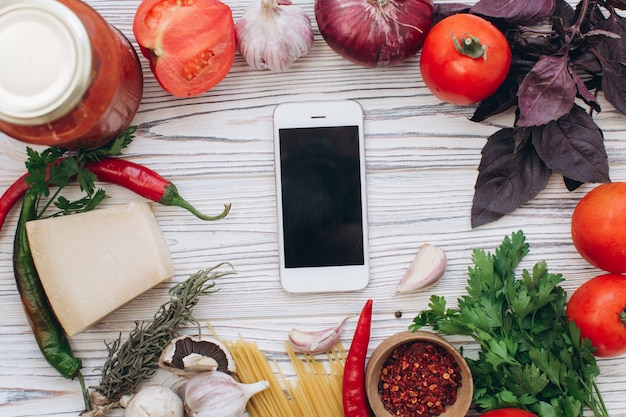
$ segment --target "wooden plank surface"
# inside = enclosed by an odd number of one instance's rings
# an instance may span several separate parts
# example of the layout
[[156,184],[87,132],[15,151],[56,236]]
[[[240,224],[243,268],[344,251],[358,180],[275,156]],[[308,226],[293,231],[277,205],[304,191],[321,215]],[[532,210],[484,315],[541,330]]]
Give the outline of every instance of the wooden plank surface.
[[[405,330],[433,292],[447,297],[452,304],[463,292],[472,248],[494,249],[511,232],[523,229],[532,248],[523,265],[530,268],[538,260],[546,260],[551,271],[562,273],[566,279],[563,286],[569,293],[598,272],[579,257],[571,243],[570,218],[577,201],[594,186],[589,184],[569,193],[556,175],[537,198],[495,223],[472,230],[469,217],[480,152],[488,136],[500,128],[512,124],[513,114],[506,114],[479,124],[468,120],[475,108],[454,106],[438,101],[425,87],[419,73],[418,56],[395,68],[365,69],[345,61],[327,47],[315,25],[312,0],[298,1],[314,22],[315,43],[311,52],[284,74],[252,70],[239,55],[226,79],[212,90],[196,98],[181,99],[170,96],[158,86],[144,58],[145,94],[134,124],[138,125],[137,137],[125,153],[127,159],[147,165],[173,181],[187,200],[206,212],[219,212],[223,203],[232,202],[232,213],[224,220],[212,223],[202,222],[181,209],[152,205],[172,252],[177,272],[173,281],[157,287],[111,315],[94,328],[70,339],[77,356],[82,357],[88,386],[98,383],[98,370],[108,354],[104,343],[133,328],[135,320],[149,320],[167,296],[168,287],[200,269],[225,261],[231,262],[238,273],[218,282],[219,292],[204,299],[194,312],[201,321],[209,320],[221,337],[232,340],[240,336],[258,343],[269,357],[287,363],[283,343],[292,327],[315,329],[330,326],[349,314],[358,313],[366,299],[374,298],[374,320],[370,351],[388,335]],[[321,99],[356,99],[364,107],[371,262],[371,282],[364,291],[337,294],[295,295],[282,291],[278,279],[275,187],[273,166],[272,111],[279,102]],[[18,214],[13,210],[0,234],[0,415],[10,417],[41,415],[76,416],[83,408],[78,382],[64,380],[44,361],[34,341],[15,286],[11,266],[12,242]],[[426,241],[443,247],[450,263],[443,280],[426,292],[408,295],[394,295],[394,288],[421,245]],[[603,111],[594,118],[604,131],[612,180],[626,180],[626,119],[600,97]],[[600,387],[612,417],[626,417],[626,357],[600,360]],[[138,0],[91,0],[87,1],[136,45],[131,27]],[[0,134],[0,193],[24,171],[25,145]],[[141,199],[126,190],[105,186],[111,197],[104,206]],[[248,2],[226,0],[237,20]],[[451,337],[451,341],[473,353],[477,349],[467,338]],[[347,348],[357,321],[347,321],[342,340]]]

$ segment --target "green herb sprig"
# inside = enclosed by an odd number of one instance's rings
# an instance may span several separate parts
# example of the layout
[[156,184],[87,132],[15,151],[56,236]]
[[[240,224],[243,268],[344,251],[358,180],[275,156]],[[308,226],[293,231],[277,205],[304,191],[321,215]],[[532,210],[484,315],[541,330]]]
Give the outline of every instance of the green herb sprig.
[[[102,189],[96,189],[95,184],[97,180],[96,176],[84,167],[87,162],[100,160],[105,157],[119,156],[122,152],[133,140],[136,127],[132,125],[104,146],[88,150],[80,149],[74,151],[58,148],[47,148],[40,153],[27,146],[28,159],[25,164],[29,175],[25,178],[31,189],[38,196],[37,207],[37,218],[51,217],[88,211],[94,208],[107,197],[106,192]],[[85,196],[73,201],[69,200],[61,194],[64,188],[74,181],[78,183]],[[56,211],[49,214],[45,212],[54,204]],[[50,190],[54,187],[53,194]]]
[[106,344],[109,355],[101,370],[101,379],[99,385],[94,387],[90,395],[90,401],[95,412],[88,415],[98,415],[98,408],[108,408],[116,406],[115,402],[119,400],[123,395],[131,394],[141,382],[154,374],[161,352],[167,347],[168,343],[178,335],[178,331],[181,327],[191,324],[199,325],[193,315],[193,307],[198,303],[201,296],[216,292],[215,285],[215,280],[221,277],[235,273],[233,269],[224,271],[219,269],[225,266],[232,268],[230,263],[221,263],[211,268],[201,270],[169,289],[169,300],[159,308],[151,322],[136,322],[135,327],[129,334],[127,339],[123,344],[120,337],[112,342]]
[[549,273],[545,262],[538,262],[531,271],[523,270],[519,279],[515,274],[517,267],[530,248],[521,230],[506,238],[493,255],[475,248],[472,259],[473,266],[468,269],[467,294],[458,299],[458,308],[447,308],[445,298],[435,295],[431,296],[429,308],[419,313],[409,327],[412,332],[428,325],[441,334],[470,336],[481,345],[477,359],[467,358],[475,383],[474,400],[479,407],[487,410],[506,407],[524,408],[544,417],[566,417],[583,416],[584,406],[589,407],[596,417],[609,417],[595,379],[600,373],[590,340],[581,338],[580,332],[574,323],[568,321],[565,313],[566,293],[559,285],[564,279],[560,274]]

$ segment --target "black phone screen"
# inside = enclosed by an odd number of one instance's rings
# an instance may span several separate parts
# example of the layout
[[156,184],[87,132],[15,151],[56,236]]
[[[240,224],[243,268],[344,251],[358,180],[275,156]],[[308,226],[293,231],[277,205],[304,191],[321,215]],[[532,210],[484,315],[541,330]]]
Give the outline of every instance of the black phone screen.
[[286,268],[364,265],[364,243],[361,183],[359,140],[358,126],[294,128],[279,130],[281,170],[282,213],[285,263]]

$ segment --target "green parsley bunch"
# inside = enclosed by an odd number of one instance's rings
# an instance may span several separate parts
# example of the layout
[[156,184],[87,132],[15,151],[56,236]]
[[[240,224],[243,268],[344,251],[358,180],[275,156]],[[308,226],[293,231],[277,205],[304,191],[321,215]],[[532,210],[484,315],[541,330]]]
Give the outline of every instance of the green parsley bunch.
[[445,298],[435,295],[431,296],[428,309],[419,313],[409,327],[412,332],[428,325],[441,334],[470,336],[481,345],[477,359],[466,358],[471,368],[475,386],[474,400],[480,408],[488,410],[507,407],[527,409],[543,417],[570,417],[583,416],[584,406],[590,407],[596,417],[609,417],[595,379],[600,373],[590,340],[581,338],[580,331],[573,322],[568,321],[565,312],[567,293],[559,285],[563,280],[562,275],[549,273],[545,261],[538,262],[531,271],[523,270],[519,279],[514,272],[530,248],[521,230],[506,238],[493,255],[477,248],[473,252],[473,266],[468,269],[467,295],[458,298],[458,308],[447,308]]

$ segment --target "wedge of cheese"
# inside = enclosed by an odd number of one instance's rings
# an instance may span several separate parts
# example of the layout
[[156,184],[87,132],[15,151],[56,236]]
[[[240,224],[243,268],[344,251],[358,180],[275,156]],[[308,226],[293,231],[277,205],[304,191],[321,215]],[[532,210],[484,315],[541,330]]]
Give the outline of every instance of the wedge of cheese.
[[36,268],[52,308],[69,337],[87,329],[107,315],[159,283],[174,276],[174,265],[166,242],[159,225],[148,203],[131,203],[123,205],[76,214],[27,222],[27,235]]

